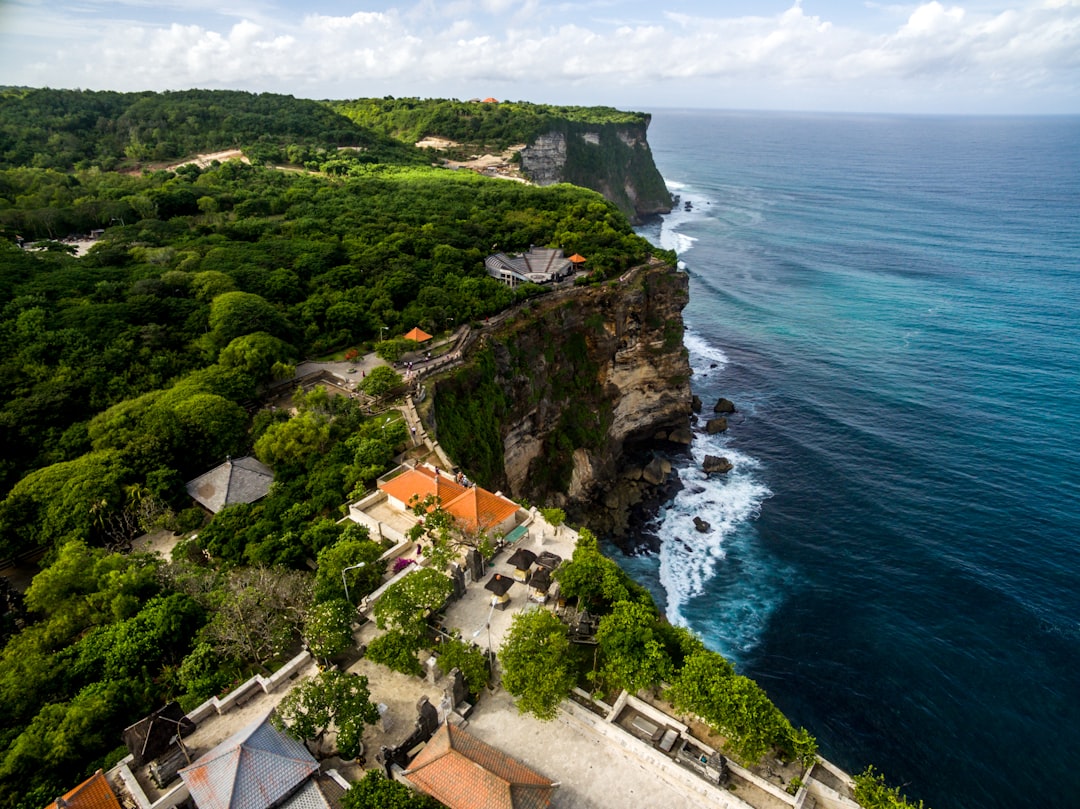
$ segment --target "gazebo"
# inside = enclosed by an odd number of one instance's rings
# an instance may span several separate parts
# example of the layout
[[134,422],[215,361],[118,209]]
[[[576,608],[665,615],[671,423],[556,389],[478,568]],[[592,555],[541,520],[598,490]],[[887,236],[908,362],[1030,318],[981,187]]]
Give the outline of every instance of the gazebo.
[[500,609],[505,609],[509,602],[509,597],[508,592],[513,585],[515,580],[511,577],[496,573],[488,581],[485,585],[485,589],[493,593],[491,602],[493,607]]
[[528,578],[528,574],[529,570],[536,558],[536,554],[528,549],[522,548],[518,548],[506,562],[515,568],[513,576],[515,580],[522,582],[526,582]]
[[419,343],[423,343],[432,339],[432,335],[428,334],[418,327],[414,327],[411,331],[403,335],[403,339],[410,340]]
[[582,265],[586,262],[586,258],[576,253],[567,259],[574,265],[574,269],[581,269],[581,265]]
[[535,601],[542,604],[547,602],[549,590],[551,586],[551,571],[547,568],[539,566],[530,574],[528,582],[529,591],[528,596],[530,600]]

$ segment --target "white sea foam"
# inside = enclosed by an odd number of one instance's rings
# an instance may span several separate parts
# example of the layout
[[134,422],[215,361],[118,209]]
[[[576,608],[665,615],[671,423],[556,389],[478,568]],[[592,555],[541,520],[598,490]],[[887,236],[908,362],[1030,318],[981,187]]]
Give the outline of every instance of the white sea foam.
[[689,351],[691,364],[695,371],[706,369],[713,364],[721,368],[728,363],[728,357],[720,348],[708,342],[695,332],[691,330],[687,330],[684,335],[684,345]]
[[[761,547],[752,524],[771,492],[763,480],[760,462],[733,446],[734,439],[728,434],[695,433],[689,460],[678,470],[684,486],[662,513],[658,532],[661,542],[658,575],[665,594],[667,618],[674,623],[692,626],[725,654],[737,660],[756,645],[779,598],[778,588],[770,585],[779,572]],[[690,328],[684,336],[692,367],[699,373],[724,367],[730,360],[724,351]],[[724,475],[706,476],[701,467],[706,455],[726,457],[734,467]],[[699,532],[693,523],[696,516],[710,524],[709,532]]]
[[[755,475],[757,461],[723,444],[719,436],[699,436],[692,447],[693,465],[679,471],[685,485],[667,509],[661,526],[660,579],[667,594],[667,615],[672,622],[686,624],[682,609],[693,597],[703,594],[705,584],[716,575],[717,567],[726,557],[729,543],[738,529],[757,516],[762,502],[772,493]],[[733,464],[733,469],[724,476],[709,478],[700,468],[706,454],[723,455]],[[707,533],[697,532],[693,520],[697,516],[711,524]]]
[[661,245],[664,249],[673,250],[677,255],[682,256],[691,250],[697,239],[693,237],[678,232],[671,228],[664,227],[661,232]]

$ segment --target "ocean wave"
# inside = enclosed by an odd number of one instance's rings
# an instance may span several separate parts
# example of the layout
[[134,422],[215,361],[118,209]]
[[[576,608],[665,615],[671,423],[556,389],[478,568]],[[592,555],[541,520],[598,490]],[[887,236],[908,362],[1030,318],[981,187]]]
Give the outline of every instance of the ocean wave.
[[[722,653],[737,661],[757,645],[782,597],[783,588],[771,586],[778,573],[775,561],[766,556],[752,527],[764,501],[773,494],[763,480],[760,461],[734,447],[730,435],[696,433],[688,460],[678,470],[684,486],[658,517],[657,532],[660,542],[658,578],[665,597],[666,615],[672,623],[692,627]],[[727,354],[719,347],[691,328],[683,336],[695,374],[713,373],[730,363]],[[706,455],[725,456],[733,466],[727,474],[709,477],[701,468]],[[706,533],[698,531],[693,521],[696,516],[711,525]]]
[[[660,529],[661,539],[665,541],[661,550],[661,577],[668,595],[669,618],[677,618],[677,609],[690,598],[701,593],[704,585],[715,573],[714,562],[726,558],[725,539],[732,535],[742,523],[756,516],[763,500],[771,493],[766,486],[756,480],[753,471],[758,462],[744,454],[702,437],[694,445],[692,452],[694,463],[680,470],[684,486],[667,508]],[[733,464],[733,469],[721,478],[711,478],[700,469],[706,455],[721,453]],[[699,517],[710,524],[712,530],[703,534],[697,531],[694,524],[694,517]]]
[[671,228],[665,228],[661,229],[660,245],[663,249],[672,250],[679,256],[683,256],[691,250],[697,240],[695,237],[680,233]]
[[728,357],[720,348],[711,344],[694,331],[688,330],[684,334],[683,343],[689,352],[691,364],[695,372],[707,370],[714,364],[720,369],[728,363]]

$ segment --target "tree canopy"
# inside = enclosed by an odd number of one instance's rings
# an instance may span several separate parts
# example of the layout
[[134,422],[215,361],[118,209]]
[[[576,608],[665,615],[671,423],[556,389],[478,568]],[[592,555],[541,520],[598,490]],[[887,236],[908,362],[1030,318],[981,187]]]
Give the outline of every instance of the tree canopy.
[[516,697],[519,711],[530,713],[545,721],[555,717],[559,703],[568,696],[576,683],[576,672],[572,666],[567,627],[551,613],[545,610],[515,614],[510,628],[498,653],[498,658],[503,669],[502,682],[507,691]]
[[363,727],[377,722],[379,718],[378,708],[371,702],[367,678],[359,675],[327,669],[291,689],[279,703],[273,723],[299,739],[321,758],[319,743],[332,727],[336,732],[336,750],[344,759],[352,759],[361,754]]

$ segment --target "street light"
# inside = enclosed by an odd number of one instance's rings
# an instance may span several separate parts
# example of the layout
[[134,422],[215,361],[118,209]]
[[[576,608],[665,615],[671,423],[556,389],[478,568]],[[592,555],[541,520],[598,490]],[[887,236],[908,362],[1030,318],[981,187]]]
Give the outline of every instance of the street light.
[[383,339],[383,335],[385,331],[388,328],[385,326],[380,326],[380,343]]
[[486,628],[487,632],[487,642],[489,662],[489,667],[493,670],[494,653],[492,648],[491,633],[491,622],[496,604],[495,598],[493,596],[491,607],[484,626],[477,628],[472,634],[473,639],[477,638],[482,631]]
[[346,597],[346,600],[351,604],[345,573],[351,570],[365,567],[367,562],[361,562],[355,565],[348,566],[342,569],[341,574]]

